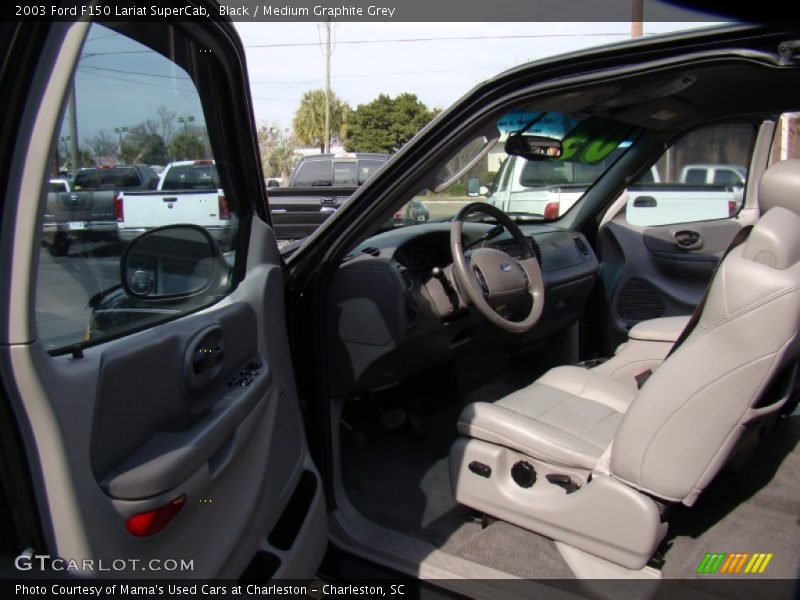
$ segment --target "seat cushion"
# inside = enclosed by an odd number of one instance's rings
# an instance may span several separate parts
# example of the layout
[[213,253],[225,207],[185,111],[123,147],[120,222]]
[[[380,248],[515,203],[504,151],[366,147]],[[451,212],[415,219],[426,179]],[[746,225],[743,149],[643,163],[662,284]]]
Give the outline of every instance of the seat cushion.
[[458,423],[459,432],[468,436],[507,447],[552,464],[592,469],[611,442],[622,418],[635,395],[636,391],[585,368],[568,366],[552,369],[534,383],[505,397],[494,403],[479,402],[468,405],[461,413]]

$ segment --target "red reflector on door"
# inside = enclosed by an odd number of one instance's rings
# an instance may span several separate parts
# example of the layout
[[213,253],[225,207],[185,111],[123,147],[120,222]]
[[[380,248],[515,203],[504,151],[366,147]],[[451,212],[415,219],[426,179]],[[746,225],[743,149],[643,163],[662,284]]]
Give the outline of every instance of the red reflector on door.
[[178,513],[182,508],[186,502],[187,498],[186,494],[183,494],[166,505],[153,510],[136,514],[132,516],[127,520],[126,527],[129,533],[135,536],[144,537],[152,535],[158,532],[166,526]]

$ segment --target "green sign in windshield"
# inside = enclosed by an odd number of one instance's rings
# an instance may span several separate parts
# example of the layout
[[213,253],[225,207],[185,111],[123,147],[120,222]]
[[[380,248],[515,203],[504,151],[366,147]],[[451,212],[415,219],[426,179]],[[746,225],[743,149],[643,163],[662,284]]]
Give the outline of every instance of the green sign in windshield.
[[630,125],[600,118],[593,117],[579,123],[576,127],[572,129],[562,141],[562,155],[558,160],[592,164],[600,162],[620,146],[629,145],[636,128]]
[[546,113],[520,110],[505,114],[496,124],[498,131],[502,134],[508,134],[522,132],[529,135],[537,135],[562,140],[563,151],[561,156],[549,160],[566,161],[587,164],[595,164],[600,162],[611,154],[617,148],[629,146],[637,131],[635,126],[597,117],[591,117],[582,121],[563,113],[551,112]]

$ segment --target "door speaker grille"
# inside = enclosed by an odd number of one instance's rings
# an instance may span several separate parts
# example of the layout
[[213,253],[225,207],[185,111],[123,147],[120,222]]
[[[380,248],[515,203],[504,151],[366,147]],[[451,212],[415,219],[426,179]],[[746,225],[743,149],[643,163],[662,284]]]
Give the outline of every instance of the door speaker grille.
[[625,283],[617,298],[616,309],[618,315],[623,319],[631,321],[638,321],[661,317],[665,311],[664,302],[656,288],[648,281],[638,278],[630,278]]
[[303,431],[298,408],[284,392],[279,397],[276,415],[276,420],[270,450],[269,467],[270,471],[268,476],[271,490],[274,497],[282,494],[303,457]]

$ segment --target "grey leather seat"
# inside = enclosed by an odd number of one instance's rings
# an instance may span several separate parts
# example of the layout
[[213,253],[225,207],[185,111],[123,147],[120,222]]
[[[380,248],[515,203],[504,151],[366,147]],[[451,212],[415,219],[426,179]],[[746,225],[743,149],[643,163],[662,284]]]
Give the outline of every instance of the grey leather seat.
[[501,445],[557,465],[574,466],[592,470],[612,440],[625,412],[635,396],[634,390],[588,369],[571,366],[553,368],[531,385],[515,392],[494,403],[472,403],[461,412],[458,423],[459,433]]
[[[639,391],[591,370],[571,366],[553,369],[531,385],[492,404],[476,403],[466,406],[458,420],[461,437],[451,450],[451,476],[455,496],[459,502],[636,570],[646,564],[666,531],[661,508],[672,501],[690,506],[737,450],[752,445],[777,418],[789,397],[797,363],[800,320],[800,160],[787,160],[769,168],[758,185],[762,216],[745,242],[727,254],[712,280],[707,301],[694,332],[654,372]],[[539,474],[532,485],[521,486],[511,472],[522,462]],[[564,475],[579,488],[574,492],[563,485]]]

